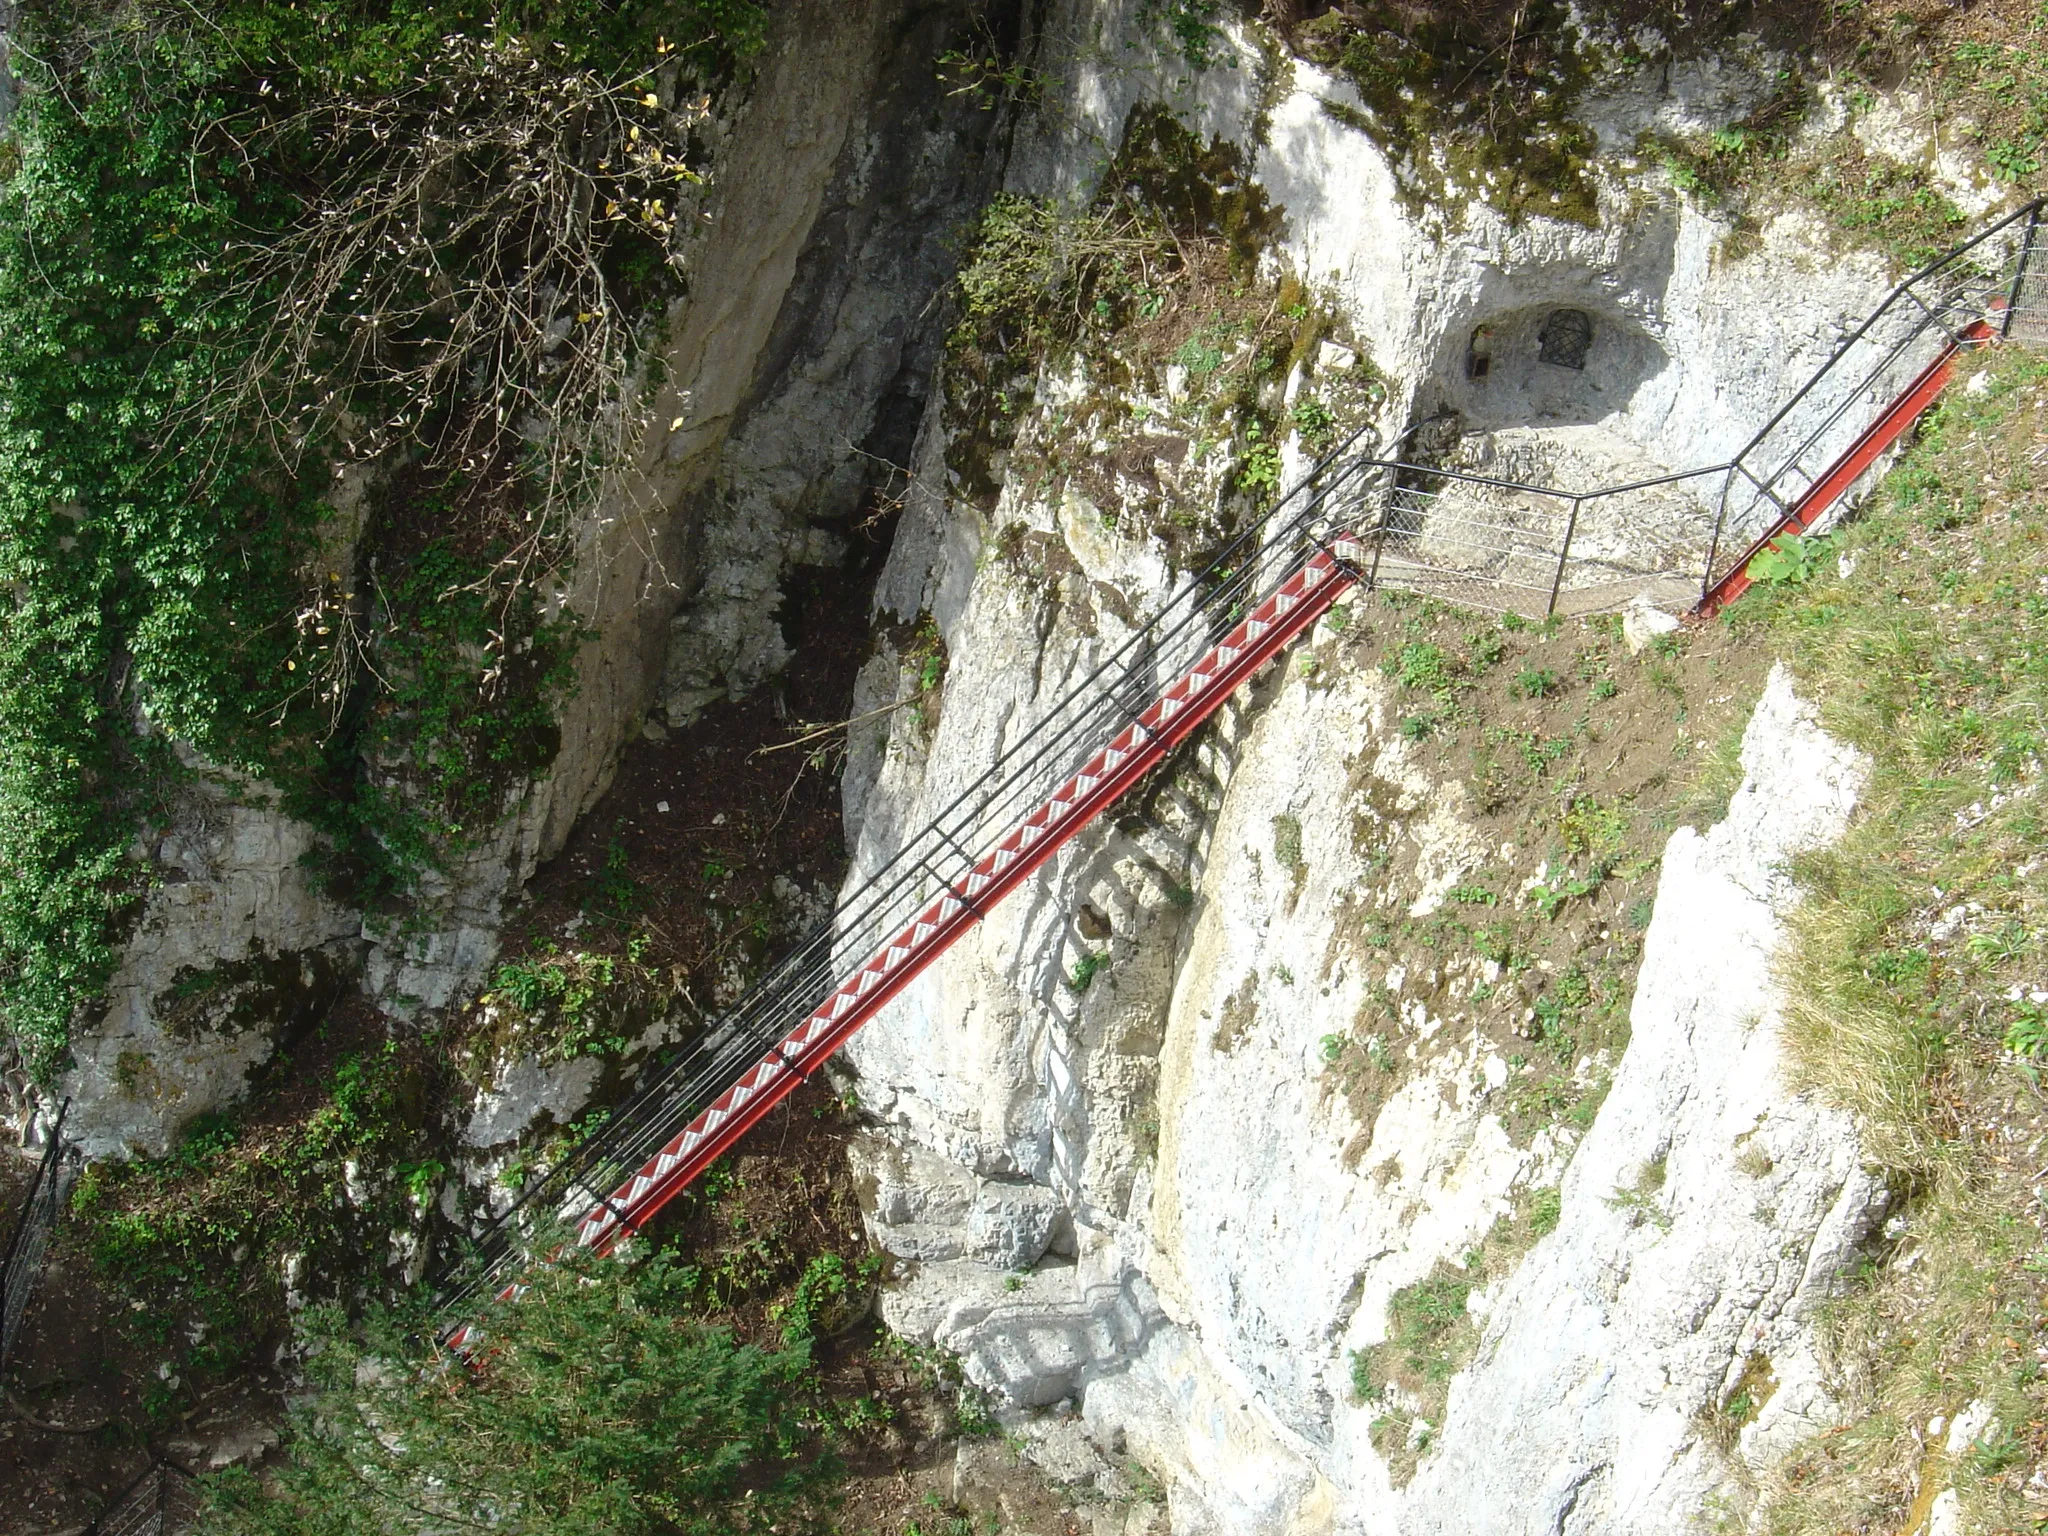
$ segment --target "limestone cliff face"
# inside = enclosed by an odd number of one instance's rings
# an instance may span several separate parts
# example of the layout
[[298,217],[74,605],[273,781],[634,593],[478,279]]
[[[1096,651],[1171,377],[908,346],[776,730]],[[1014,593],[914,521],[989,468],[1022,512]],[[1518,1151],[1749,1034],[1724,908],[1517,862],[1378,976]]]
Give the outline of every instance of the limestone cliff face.
[[[156,829],[142,850],[156,881],[112,989],[112,1008],[75,1031],[75,1065],[58,1090],[74,1100],[69,1129],[93,1157],[162,1152],[192,1115],[232,1102],[248,1070],[342,990],[359,987],[396,1014],[466,1001],[494,957],[505,904],[610,784],[622,745],[665,708],[680,720],[710,697],[755,687],[786,659],[774,615],[784,577],[798,565],[835,563],[831,531],[873,477],[873,460],[906,457],[938,347],[936,295],[950,275],[962,225],[1001,170],[1000,116],[944,97],[930,60],[958,40],[962,15],[897,0],[778,7],[776,34],[747,87],[710,125],[711,183],[687,249],[689,295],[669,313],[649,442],[581,522],[570,588],[556,595],[590,633],[560,707],[561,749],[545,775],[511,786],[494,829],[447,871],[429,874],[405,923],[321,897],[302,865],[314,834],[271,806],[261,786],[199,788],[171,827]],[[509,1139],[539,1110],[580,1109],[590,1087],[537,1082],[492,1102],[485,1119]],[[535,1079],[536,1064],[510,1062],[506,1082]],[[341,516],[333,536],[346,543],[358,518]],[[24,1095],[15,1112],[26,1124],[36,1111]]]
[[[1355,940],[1359,911],[1426,916],[1496,847],[1460,789],[1431,777],[1390,683],[1329,625],[1255,684],[1137,800],[1068,849],[866,1029],[847,1053],[874,1128],[854,1153],[871,1233],[901,1263],[881,1305],[892,1327],[956,1351],[1026,1437],[1108,1484],[1126,1454],[1166,1485],[1175,1532],[1682,1531],[1741,1498],[1743,1476],[1831,1415],[1814,1354],[1812,1314],[1883,1207],[1847,1123],[1784,1087],[1771,970],[1792,856],[1840,833],[1861,771],[1776,676],[1747,731],[1743,786],[1720,824],[1670,837],[1624,1053],[1571,1068],[1610,1085],[1596,1116],[1512,1129],[1503,1110],[1513,1063],[1471,1023],[1487,962],[1386,968]],[[434,920],[400,940],[317,895],[298,872],[305,833],[261,804],[198,803],[152,854],[162,868],[103,1024],[81,1035],[74,1113],[94,1155],[161,1148],[190,1114],[225,1102],[306,1002],[360,977],[390,1005],[459,1000],[491,960],[502,902],[564,838],[654,707],[677,723],[713,697],[763,685],[783,660],[772,608],[790,567],[828,562],[829,523],[863,488],[854,444],[913,471],[898,539],[876,593],[877,654],[863,672],[854,730],[844,788],[855,885],[1164,599],[1183,564],[1168,542],[1115,527],[1117,488],[1047,490],[994,464],[996,496],[962,484],[937,349],[956,230],[998,179],[1022,194],[1085,198],[1138,108],[1164,107],[1198,136],[1230,144],[1281,217],[1264,259],[1325,301],[1346,335],[1295,360],[1274,407],[1312,400],[1383,441],[1455,415],[1467,462],[1535,477],[1642,478],[1728,454],[1889,283],[1883,267],[1787,214],[1741,246],[1627,155],[1642,129],[1717,125],[1755,103],[1757,71],[1699,65],[1658,86],[1614,77],[1584,107],[1603,144],[1597,224],[1411,211],[1347,84],[1234,39],[1230,66],[1191,73],[1125,0],[1054,0],[1033,10],[1042,96],[1015,128],[943,100],[930,72],[945,17],[904,0],[801,4],[721,130],[715,187],[640,468],[587,521],[571,604],[591,628],[552,773],[514,791],[493,840],[425,896]],[[1464,1299],[1478,1341],[1438,1410],[1360,1398],[1352,1360],[1388,1339],[1393,1299],[1465,1259],[1531,1192],[1555,1190],[1554,1222],[1515,1264]],[[1121,424],[1084,441],[1198,512],[1228,497],[1241,465],[1192,427],[1201,387],[1187,372],[1130,388]],[[506,1147],[538,1111],[566,1120],[593,1090],[596,1069],[510,1062],[474,1107],[470,1151]],[[1332,1082],[1325,1050],[1375,1000],[1395,1009],[1412,1052],[1397,1087],[1364,1107]],[[1070,373],[1040,379],[1012,431],[1020,452],[1073,435],[1098,387]],[[1571,376],[1530,362],[1545,318],[1563,308],[1588,316],[1596,348]],[[1686,544],[1706,509],[1674,494],[1614,535]],[[929,694],[901,636],[924,619],[944,643],[944,685]],[[1712,1421],[1761,1362],[1769,1375],[1744,1423]],[[1480,333],[1499,360],[1480,387],[1470,362]],[[1309,450],[1287,437],[1280,473],[1299,475]]]
[[[1849,1117],[1787,1092],[1771,959],[1793,891],[1786,862],[1841,835],[1864,773],[1855,755],[1826,736],[1781,669],[1774,674],[1743,741],[1744,780],[1725,821],[1703,833],[1681,827],[1669,845],[1632,1016],[1634,1035],[1601,1113],[1565,1170],[1559,1226],[1487,1300],[1479,1357],[1453,1385],[1442,1450],[1408,1490],[1412,1530],[1681,1530],[1697,1525],[1740,1478],[1834,1421],[1815,1353],[1816,1308],[1836,1290],[1887,1206],[1884,1184],[1864,1169]],[[1767,1361],[1776,1385],[1724,1460],[1700,1424],[1758,1361]],[[1662,1188],[1642,1207],[1623,1199],[1649,1165],[1664,1169]]]
[[[1302,659],[1263,677],[1147,797],[1068,849],[857,1037],[847,1053],[877,1128],[858,1157],[875,1240],[903,1261],[882,1302],[891,1326],[950,1348],[1032,1437],[1069,1439],[1077,1420],[1106,1458],[1132,1454],[1167,1484],[1175,1532],[1682,1531],[1742,1501],[1745,1474],[1830,1417],[1814,1355],[1813,1314],[1884,1207],[1847,1122],[1783,1085],[1770,968],[1791,856],[1840,833],[1861,773],[1776,675],[1747,732],[1744,785],[1721,825],[1671,837],[1622,1058],[1577,1066],[1613,1079],[1597,1118],[1511,1136],[1502,1116],[1510,1063],[1467,1022],[1486,975],[1453,962],[1426,975],[1376,970],[1344,927],[1361,905],[1425,915],[1491,851],[1455,786],[1433,782],[1404,733],[1389,681],[1354,665],[1328,624]],[[1348,419],[1383,433],[1455,410],[1474,461],[1611,482],[1730,453],[1889,284],[1875,259],[1819,256],[1817,231],[1788,215],[1739,255],[1712,221],[1612,164],[1598,228],[1466,209],[1455,228],[1405,212],[1379,148],[1342,120],[1347,87],[1301,64],[1277,87],[1252,55],[1190,83],[1114,5],[1053,7],[1050,101],[1012,161],[1018,191],[1084,194],[1135,106],[1163,101],[1192,129],[1237,143],[1286,221],[1269,261],[1323,287],[1390,389]],[[1114,533],[1116,505],[1016,476],[979,505],[948,467],[948,425],[935,404],[920,439],[912,499],[876,608],[886,626],[929,613],[946,641],[943,691],[857,736],[845,788],[859,881],[1154,608],[1174,580],[1164,545]],[[1387,1444],[1387,1403],[1361,1401],[1350,1362],[1388,1337],[1392,1298],[1465,1259],[1530,1191],[1557,1186],[1555,1229],[1467,1302],[1481,1339],[1438,1424],[1411,1417],[1406,1446]],[[1606,371],[1472,384],[1467,350],[1481,325],[1504,347],[1563,304],[1588,312],[1610,344]],[[1424,1064],[1363,1118],[1331,1085],[1323,1052],[1375,993],[1390,997]],[[1690,98],[1614,96],[1597,106],[1622,144],[1647,112],[1713,118],[1740,80],[1707,72]],[[1015,454],[1058,434],[1086,383],[1043,378]],[[909,667],[886,645],[865,676],[865,705],[911,698]],[[1124,417],[1170,433],[1188,386],[1172,380]],[[1287,394],[1334,390],[1351,347],[1297,367]],[[1723,1432],[1712,1421],[1759,1363],[1761,1412]],[[1182,461],[1179,494],[1223,496],[1229,464]],[[1361,815],[1387,828],[1400,881],[1352,833]],[[1700,508],[1674,503],[1644,513],[1682,544]],[[1128,426],[1090,445],[1105,457],[1128,449]]]

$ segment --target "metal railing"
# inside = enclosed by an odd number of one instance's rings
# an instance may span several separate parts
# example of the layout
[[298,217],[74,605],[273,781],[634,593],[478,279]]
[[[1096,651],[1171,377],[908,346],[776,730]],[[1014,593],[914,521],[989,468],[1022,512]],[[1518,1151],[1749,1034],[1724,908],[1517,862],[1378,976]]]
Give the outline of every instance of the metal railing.
[[180,1536],[195,1525],[202,1511],[202,1502],[193,1476],[172,1463],[159,1460],[150,1466],[117,1496],[107,1511],[85,1526],[84,1536]]
[[67,1099],[60,1109],[33,1181],[14,1224],[5,1252],[4,1273],[0,1273],[0,1380],[4,1380],[27,1306],[40,1280],[47,1247],[61,1213],[69,1166],[61,1128],[70,1103]]
[[2008,215],[1899,283],[1731,458],[1624,484],[1573,487],[1519,483],[1439,464],[1403,464],[1380,526],[1377,586],[1423,591],[1469,605],[1542,617],[1613,610],[1642,593],[1672,604],[1705,597],[1747,563],[1756,543],[1823,493],[1830,505],[1850,488],[1828,483],[1860,438],[1938,362],[1989,332],[2048,341],[2048,244],[2038,200]]
[[1337,563],[1347,584],[1428,593],[1470,606],[1542,616],[1617,609],[1645,591],[1690,603],[1744,563],[1755,539],[1812,497],[1909,384],[1989,315],[2006,327],[2034,323],[2040,202],[2009,216],[1900,283],[1730,460],[1624,484],[1575,490],[1486,477],[1449,466],[1354,453],[1356,433],[1123,640],[1098,646],[1071,685],[1024,724],[988,767],[885,861],[863,872],[839,910],[769,969],[733,1007],[656,1066],[630,1100],[551,1169],[533,1179],[442,1283],[444,1313],[460,1319],[534,1257],[536,1236],[585,1219],[585,1233],[638,1224],[615,1200],[720,1098],[766,1065],[775,1078],[807,1070],[783,1053],[794,1027],[906,932],[939,898],[979,916],[971,894],[1020,825],[1109,742],[1151,732],[1143,717],[1245,616],[1266,606],[1314,562]]
[[1259,607],[1343,531],[1375,518],[1390,478],[1384,461],[1345,455],[1358,433],[1302,484],[1236,537],[1206,569],[1180,587],[1153,618],[1101,655],[997,755],[991,765],[866,878],[836,914],[816,927],[698,1038],[658,1067],[631,1100],[557,1165],[531,1183],[466,1260],[463,1273],[443,1294],[448,1307],[457,1312],[497,1286],[507,1266],[525,1262],[521,1247],[531,1232],[574,1220],[598,1205],[721,1093],[760,1061],[849,974],[927,908],[940,893],[961,889],[1004,839],[1103,743],[1132,724],[1172,681],[1183,676],[1244,614]]

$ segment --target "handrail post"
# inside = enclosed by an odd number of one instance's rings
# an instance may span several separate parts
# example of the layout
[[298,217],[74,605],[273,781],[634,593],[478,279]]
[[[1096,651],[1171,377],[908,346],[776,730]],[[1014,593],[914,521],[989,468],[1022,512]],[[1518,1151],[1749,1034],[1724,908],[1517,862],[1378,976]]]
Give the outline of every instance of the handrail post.
[[2029,211],[2004,317],[2000,329],[2001,337],[2009,340],[2022,294],[2033,249],[2035,237],[2040,224],[2041,204],[2038,200]]
[[1726,470],[1715,523],[1707,554],[1700,598],[1704,602],[1713,589],[1715,563],[1718,557],[1718,549],[1723,534],[1733,480],[1737,468],[1731,463]]
[[1557,566],[1546,612],[1546,619],[1555,616],[1563,579],[1581,508],[1584,498],[1576,496],[1572,498],[1567,526],[1558,557]]
[[1373,546],[1373,557],[1365,589],[1370,592],[1377,591],[1379,572],[1395,495],[1398,489],[1399,470],[1389,466],[1387,470],[1387,488],[1381,500],[1378,524],[1374,531]]

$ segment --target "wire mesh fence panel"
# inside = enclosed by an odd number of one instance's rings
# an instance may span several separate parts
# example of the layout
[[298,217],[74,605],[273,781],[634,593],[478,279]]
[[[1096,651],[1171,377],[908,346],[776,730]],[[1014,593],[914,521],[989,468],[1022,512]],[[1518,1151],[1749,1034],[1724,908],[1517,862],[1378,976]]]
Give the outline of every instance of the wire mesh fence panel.
[[2029,228],[2018,262],[2009,306],[2010,319],[2005,330],[2011,339],[2036,345],[2048,343],[2048,233],[2037,223]]
[[1425,483],[1397,485],[1390,498],[1380,530],[1374,578],[1378,586],[1421,593],[1465,606],[1543,617],[1555,586],[1569,520],[1570,499],[1472,477],[1418,476]]
[[4,1380],[30,1299],[40,1281],[48,1244],[60,1216],[70,1167],[62,1137],[62,1127],[69,1101],[59,1111],[36,1175],[12,1229],[5,1255],[4,1276],[0,1276],[0,1380]]
[[161,1462],[154,1464],[119,1496],[109,1510],[86,1527],[86,1536],[181,1536],[195,1527],[204,1508],[194,1479],[180,1468]]
[[1745,457],[1727,525],[1728,555],[1737,556],[1778,520],[1798,506],[1850,448],[1885,404],[1898,397],[1951,343],[1947,331],[1916,306],[1903,300],[1894,303],[1885,323],[1845,347],[1828,378],[1808,393],[1800,408],[1770,426]]
[[1667,604],[1685,605],[1698,595],[1704,552],[1712,537],[1727,471],[1717,467],[1666,476],[1582,498],[1556,606],[1561,613],[1582,614],[1619,609],[1639,595]]

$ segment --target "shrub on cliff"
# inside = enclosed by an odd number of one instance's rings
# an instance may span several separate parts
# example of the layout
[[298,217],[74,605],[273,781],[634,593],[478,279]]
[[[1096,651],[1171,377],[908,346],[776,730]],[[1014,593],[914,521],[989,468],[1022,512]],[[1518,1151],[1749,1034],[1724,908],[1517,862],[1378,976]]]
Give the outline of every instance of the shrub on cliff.
[[485,1528],[515,1536],[636,1536],[641,1532],[715,1536],[793,1528],[820,1478],[796,1457],[799,1432],[787,1404],[809,1364],[805,1348],[763,1349],[686,1316],[691,1277],[661,1255],[633,1265],[573,1251],[560,1264],[533,1273],[521,1297],[489,1308],[481,1319],[486,1341],[468,1366],[435,1346],[407,1345],[402,1320],[383,1315],[359,1332],[324,1311],[310,1318],[312,1395],[298,1411],[282,1467],[262,1478],[238,1471],[210,1480],[202,1536],[356,1536]]

